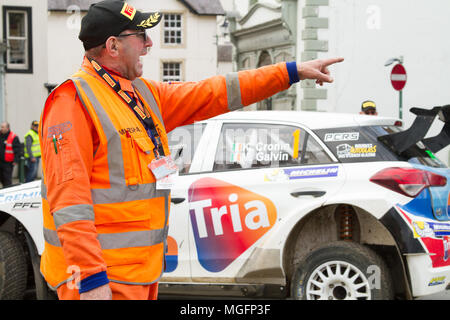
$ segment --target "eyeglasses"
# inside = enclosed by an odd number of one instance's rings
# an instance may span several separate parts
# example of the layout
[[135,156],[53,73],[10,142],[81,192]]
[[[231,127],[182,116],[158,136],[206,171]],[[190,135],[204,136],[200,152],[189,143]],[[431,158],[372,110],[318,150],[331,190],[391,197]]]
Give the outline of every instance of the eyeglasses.
[[125,37],[135,35],[140,36],[143,40],[145,43],[147,40],[147,34],[144,30],[144,32],[139,32],[124,34],[119,35],[116,37]]
[[368,111],[363,112],[367,115],[375,115],[376,113],[376,111],[375,111],[370,110]]

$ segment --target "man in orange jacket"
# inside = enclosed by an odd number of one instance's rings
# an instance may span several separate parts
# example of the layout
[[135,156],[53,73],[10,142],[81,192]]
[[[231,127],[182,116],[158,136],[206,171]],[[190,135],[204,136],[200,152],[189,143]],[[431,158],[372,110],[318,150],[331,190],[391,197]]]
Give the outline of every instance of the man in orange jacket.
[[257,69],[217,76],[195,83],[163,83],[141,79],[143,65],[139,59],[153,44],[146,30],[157,25],[161,19],[161,13],[142,13],[123,1],[107,0],[91,6],[82,23],[79,37],[86,51],[81,69],[49,95],[41,116],[40,134],[44,177],[42,184],[45,248],[41,260],[41,271],[49,285],[56,289],[60,299],[157,299],[157,283],[163,272],[171,191],[158,189],[155,182],[175,171],[167,143],[167,133],[177,127],[235,110],[269,97],[303,79],[315,79],[317,83],[332,82],[327,66],[344,60],[340,58],[309,61],[298,65],[294,62],[278,64]]

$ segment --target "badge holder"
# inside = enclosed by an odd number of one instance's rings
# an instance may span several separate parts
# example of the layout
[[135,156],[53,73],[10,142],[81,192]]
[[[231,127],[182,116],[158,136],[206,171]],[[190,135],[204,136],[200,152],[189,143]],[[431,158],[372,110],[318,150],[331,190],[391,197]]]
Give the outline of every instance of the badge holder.
[[151,162],[148,166],[151,171],[155,177],[157,181],[157,189],[169,189],[173,186],[173,181],[172,177],[178,170],[177,166],[170,155],[168,156],[158,157],[151,161]]

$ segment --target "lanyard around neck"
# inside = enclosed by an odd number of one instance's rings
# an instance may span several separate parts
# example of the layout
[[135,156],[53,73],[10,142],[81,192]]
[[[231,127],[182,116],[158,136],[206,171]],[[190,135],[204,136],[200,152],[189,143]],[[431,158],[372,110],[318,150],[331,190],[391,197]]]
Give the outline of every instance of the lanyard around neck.
[[[135,100],[131,98],[129,94],[121,89],[119,82],[114,79],[111,75],[94,60],[88,58],[94,69],[97,73],[122,99],[134,112],[137,117],[148,127],[149,131],[149,135],[155,147],[153,150],[155,158],[159,158],[160,154],[164,156],[164,150],[162,145],[160,136],[158,132],[151,116],[147,116],[141,108],[137,104]],[[142,102],[143,108],[145,107]]]

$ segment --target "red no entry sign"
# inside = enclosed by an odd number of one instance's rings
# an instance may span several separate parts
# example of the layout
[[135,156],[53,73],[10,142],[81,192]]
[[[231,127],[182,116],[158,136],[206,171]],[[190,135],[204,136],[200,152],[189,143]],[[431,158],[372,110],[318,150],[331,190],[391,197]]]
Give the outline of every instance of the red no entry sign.
[[395,90],[399,91],[403,89],[406,83],[407,77],[406,71],[402,64],[398,64],[393,67],[393,68],[391,72],[391,81],[392,85]]

